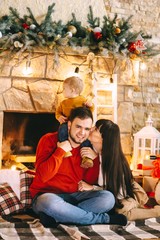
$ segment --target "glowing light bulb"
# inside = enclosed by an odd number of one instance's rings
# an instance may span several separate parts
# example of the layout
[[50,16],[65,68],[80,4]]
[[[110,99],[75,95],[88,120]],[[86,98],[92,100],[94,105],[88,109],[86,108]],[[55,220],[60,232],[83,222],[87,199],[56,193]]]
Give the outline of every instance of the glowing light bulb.
[[16,170],[16,165],[12,165],[11,168],[11,170]]
[[32,62],[28,61],[27,60],[25,68],[21,71],[24,73],[22,74],[26,76],[32,74],[33,71],[32,70],[31,65],[30,67],[31,63]]
[[75,72],[69,72],[67,75],[67,77],[75,76],[76,77],[80,77],[79,71],[79,67],[76,67],[74,71]]
[[148,67],[147,66],[143,61],[140,65],[141,70],[144,70]]

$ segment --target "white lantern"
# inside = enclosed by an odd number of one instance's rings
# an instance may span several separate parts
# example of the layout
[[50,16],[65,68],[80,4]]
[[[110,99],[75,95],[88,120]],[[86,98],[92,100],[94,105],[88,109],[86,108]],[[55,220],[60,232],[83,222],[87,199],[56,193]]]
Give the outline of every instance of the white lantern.
[[146,122],[146,126],[144,127],[134,135],[134,146],[132,162],[132,166],[133,170],[135,170],[139,169],[139,166],[143,164],[144,160],[149,160],[151,155],[156,155],[160,154],[160,132],[152,126],[153,122],[150,115],[149,116]]

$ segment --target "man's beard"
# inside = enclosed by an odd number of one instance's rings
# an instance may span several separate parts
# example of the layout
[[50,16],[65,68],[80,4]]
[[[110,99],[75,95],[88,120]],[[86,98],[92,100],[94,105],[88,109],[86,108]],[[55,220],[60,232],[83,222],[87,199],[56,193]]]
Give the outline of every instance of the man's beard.
[[72,141],[77,144],[81,144],[84,140],[85,142],[85,138],[82,142],[80,141],[76,141],[76,139],[72,136],[71,132],[69,132],[69,136]]

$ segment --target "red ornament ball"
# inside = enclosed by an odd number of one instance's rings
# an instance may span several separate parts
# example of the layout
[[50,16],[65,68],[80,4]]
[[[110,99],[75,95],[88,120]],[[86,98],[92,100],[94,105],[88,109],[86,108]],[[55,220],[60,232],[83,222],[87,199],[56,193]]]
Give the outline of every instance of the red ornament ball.
[[94,32],[94,37],[97,41],[98,40],[102,38],[102,34],[99,32]]
[[23,22],[22,27],[25,29],[29,29],[30,28],[28,24],[24,23]]
[[100,27],[95,27],[93,30],[94,37],[97,41],[98,40],[102,38],[102,32],[101,34],[102,30]]
[[134,42],[130,42],[132,43],[129,43],[128,48],[129,51],[133,53],[136,49],[136,44]]

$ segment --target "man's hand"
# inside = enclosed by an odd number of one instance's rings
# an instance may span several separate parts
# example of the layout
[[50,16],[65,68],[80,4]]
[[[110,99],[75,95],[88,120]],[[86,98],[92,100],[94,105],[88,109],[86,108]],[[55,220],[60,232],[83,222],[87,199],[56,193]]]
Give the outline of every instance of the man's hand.
[[62,114],[58,119],[58,120],[60,123],[61,124],[66,122],[67,121],[67,117],[63,116]]
[[62,149],[66,152],[70,152],[72,149],[70,142],[67,140],[66,141],[60,142],[57,143],[57,147],[63,148]]
[[81,180],[78,184],[78,191],[89,191],[94,189],[93,185],[91,185]]
[[91,148],[89,147],[82,147],[80,151],[81,155],[82,158],[87,157],[93,160],[97,157],[98,154]]

